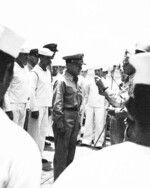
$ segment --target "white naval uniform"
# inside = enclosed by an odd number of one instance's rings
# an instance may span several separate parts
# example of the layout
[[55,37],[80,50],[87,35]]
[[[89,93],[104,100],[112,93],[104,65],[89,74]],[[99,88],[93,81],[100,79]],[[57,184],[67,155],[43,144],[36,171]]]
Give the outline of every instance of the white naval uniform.
[[106,120],[106,107],[105,109],[106,100],[104,96],[100,95],[99,96],[98,88],[96,85],[94,78],[91,78],[85,87],[85,100],[87,100],[86,107],[86,114],[85,129],[82,142],[84,144],[91,145],[93,139],[94,143],[95,143],[98,140],[97,144],[95,145],[102,147],[104,140],[104,132],[99,139],[99,141],[98,138],[102,131],[104,127]]
[[70,188],[101,188],[149,188],[150,186],[149,176],[150,162],[150,147],[148,147],[129,142],[123,142],[125,143],[118,144],[111,146],[106,147],[99,151],[96,151],[90,155],[82,158],[75,158],[74,162],[64,171],[54,183],[53,188],[63,188],[61,187]]
[[31,73],[31,94],[30,105],[31,111],[39,111],[39,115],[38,119],[35,119],[30,116],[29,115],[28,130],[29,134],[31,135],[37,144],[40,150],[41,153],[41,155],[44,149],[45,141],[46,134],[47,135],[49,123],[48,125],[48,107],[52,106],[51,105],[52,100],[51,85],[51,78],[50,71],[48,70],[44,71],[39,65],[36,65],[32,70],[30,73]]
[[26,114],[26,106],[29,100],[30,94],[30,82],[29,73],[27,69],[25,67],[23,68],[20,66],[15,61],[14,68],[14,72],[12,80],[8,89],[4,97],[4,110],[7,111],[12,111],[13,113],[13,121],[17,124],[23,128]]
[[26,131],[24,130],[15,123],[9,119],[7,115],[0,109],[1,124],[0,125],[0,187],[3,188],[40,188],[41,172],[41,162],[40,153],[37,146],[34,141]]

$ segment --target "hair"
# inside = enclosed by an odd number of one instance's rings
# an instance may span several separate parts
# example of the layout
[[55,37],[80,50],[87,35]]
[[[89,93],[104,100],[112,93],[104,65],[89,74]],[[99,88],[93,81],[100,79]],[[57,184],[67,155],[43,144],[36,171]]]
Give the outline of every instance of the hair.
[[149,129],[150,129],[150,85],[140,84],[136,84],[134,90],[134,97],[130,97],[126,104],[127,109],[129,113],[138,124],[139,127],[140,125],[141,130],[145,131]]
[[14,74],[13,73],[14,59],[15,58],[10,55],[0,50],[0,81],[2,81],[5,73],[6,67],[7,69],[7,67],[9,63],[11,67],[10,67],[8,71],[9,71],[10,74]]

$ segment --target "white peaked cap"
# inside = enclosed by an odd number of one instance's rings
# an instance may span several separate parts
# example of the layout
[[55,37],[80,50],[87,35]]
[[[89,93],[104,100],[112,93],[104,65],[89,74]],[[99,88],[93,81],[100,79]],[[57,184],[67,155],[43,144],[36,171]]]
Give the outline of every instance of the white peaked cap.
[[137,84],[146,84],[150,85],[150,53],[146,52],[148,53],[141,53],[134,55],[130,57],[129,62],[133,65],[136,70],[136,72],[134,78],[134,83]]
[[6,53],[14,57],[15,58],[17,57],[23,44],[25,41],[25,39],[20,36],[10,29],[2,25],[0,25],[0,50],[1,50]]
[[52,54],[49,49],[45,48],[39,48],[38,51],[39,54],[45,56],[52,56]]

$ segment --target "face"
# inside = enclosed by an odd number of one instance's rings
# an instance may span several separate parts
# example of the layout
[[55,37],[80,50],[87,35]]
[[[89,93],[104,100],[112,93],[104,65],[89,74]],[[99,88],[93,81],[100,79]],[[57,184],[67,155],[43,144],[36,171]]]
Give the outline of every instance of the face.
[[50,57],[48,56],[43,56],[43,58],[42,63],[44,67],[46,67],[52,63]]
[[63,74],[63,72],[65,68],[64,66],[59,66],[59,73],[62,74]]
[[78,63],[68,63],[68,67],[66,68],[68,68],[70,73],[74,76],[78,76],[79,75],[82,68],[82,65]]
[[57,66],[52,66],[52,76],[56,76],[58,72],[58,68],[60,67]]
[[100,69],[96,69],[95,71],[94,69],[95,75],[99,76],[100,74]]
[[28,54],[26,53],[20,53],[20,57],[24,66],[27,65]]
[[81,76],[86,77],[87,73],[89,72],[87,71],[82,71],[81,69],[80,75],[83,75]]
[[108,73],[108,71],[103,71],[103,76],[105,79]]
[[103,75],[102,69],[95,69],[95,75],[100,77],[104,76]]
[[28,58],[28,63],[32,65],[33,68],[38,62],[38,56],[34,55],[29,55]]
[[124,74],[128,75],[132,75],[135,71],[134,67],[128,62],[126,62],[123,64],[123,68]]

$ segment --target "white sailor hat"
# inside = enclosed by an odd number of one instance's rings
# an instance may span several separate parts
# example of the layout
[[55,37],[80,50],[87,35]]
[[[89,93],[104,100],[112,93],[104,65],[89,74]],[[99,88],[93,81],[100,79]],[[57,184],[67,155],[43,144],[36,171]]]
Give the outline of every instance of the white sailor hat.
[[0,50],[14,57],[15,58],[17,57],[20,52],[20,50],[22,46],[25,41],[25,39],[20,36],[10,29],[2,25],[0,25]]
[[52,66],[59,66],[57,67],[61,66],[65,67],[66,65],[64,61],[60,60],[61,61],[53,61],[51,65]]
[[108,70],[108,67],[104,66],[103,68],[102,66],[102,71],[105,72],[109,71]]
[[26,53],[26,54],[30,53],[30,49],[28,48],[22,47],[20,51],[20,53]]
[[83,65],[81,71],[88,71],[88,66],[87,65]]
[[98,65],[95,65],[93,68],[93,70],[102,70],[102,66]]
[[148,52],[146,53],[141,53],[134,55],[131,56],[129,60],[129,61],[132,65],[135,68],[136,72],[134,76],[134,83],[137,84],[146,84],[150,85],[150,53]]
[[42,48],[38,49],[39,56],[40,55],[47,56],[51,57],[52,55],[49,49],[45,48]]

